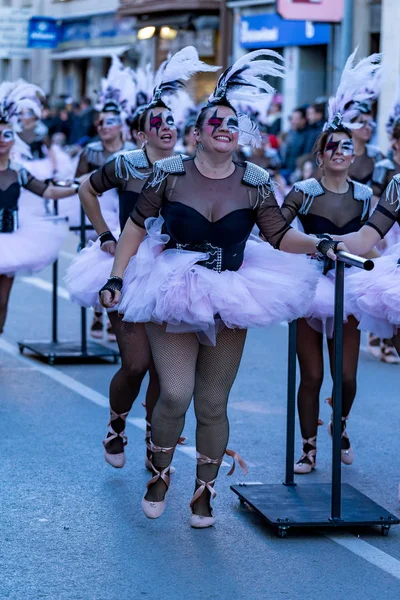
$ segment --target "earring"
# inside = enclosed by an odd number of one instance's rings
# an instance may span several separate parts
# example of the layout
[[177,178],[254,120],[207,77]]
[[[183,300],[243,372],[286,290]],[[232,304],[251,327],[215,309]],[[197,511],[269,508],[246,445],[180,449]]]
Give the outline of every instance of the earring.
[[145,140],[143,140],[141,145],[141,149],[144,149],[147,144],[147,139]]
[[196,149],[199,150],[203,150],[204,148],[201,142],[201,141],[196,140]]

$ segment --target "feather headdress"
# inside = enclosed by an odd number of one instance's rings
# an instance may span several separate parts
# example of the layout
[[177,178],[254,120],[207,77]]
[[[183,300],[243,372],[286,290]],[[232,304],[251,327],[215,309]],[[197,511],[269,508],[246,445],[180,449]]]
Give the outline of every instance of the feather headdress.
[[[266,77],[285,77],[285,66],[276,60],[284,62],[282,56],[273,50],[263,49],[251,52],[242,57],[226,70],[219,78],[216,87],[211,95],[205,108],[217,105],[226,105],[235,109],[235,103],[247,103],[260,105],[260,101],[266,102],[275,92],[273,86],[267,81]],[[239,143],[245,145],[260,146],[261,138],[257,123],[246,114],[237,111],[239,123]]]
[[14,82],[10,82],[6,81],[0,84],[0,123],[10,123],[15,127],[18,122],[18,118],[20,113],[25,110],[31,110],[36,117],[40,118],[42,106],[39,97],[44,96],[44,92],[36,85],[28,83],[21,79]]
[[196,49],[192,46],[188,46],[175,54],[160,67],[155,77],[155,85],[149,107],[162,106],[167,107],[164,100],[169,96],[173,95],[180,90],[185,87],[185,81],[187,81],[194,75],[200,72],[214,72],[221,67],[209,65],[200,60]]
[[354,66],[355,59],[358,48],[347,59],[335,97],[330,99],[328,105],[328,120],[324,127],[324,130],[335,130],[341,127],[349,129],[357,129],[363,125],[353,122],[360,114],[370,112],[371,105],[379,94],[381,68],[380,61],[381,55],[375,53],[361,60]]
[[129,67],[124,67],[122,63],[118,57],[114,54],[110,68],[106,77],[101,80],[101,87],[99,91],[96,106],[96,110],[104,112],[114,112],[120,114],[125,121],[135,101],[136,87],[132,71]]

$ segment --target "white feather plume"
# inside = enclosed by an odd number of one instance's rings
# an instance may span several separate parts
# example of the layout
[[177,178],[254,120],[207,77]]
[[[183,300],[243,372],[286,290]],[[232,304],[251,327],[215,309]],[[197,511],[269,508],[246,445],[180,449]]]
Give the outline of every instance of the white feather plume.
[[22,79],[19,79],[14,82],[10,82],[6,81],[0,84],[0,111],[1,117],[6,119],[16,125],[19,113],[23,110],[30,109],[39,119],[41,115],[42,106],[40,98],[46,96],[41,88],[33,84],[28,83]]
[[102,78],[96,106],[96,110],[100,111],[107,102],[115,102],[119,107],[122,112],[122,118],[125,120],[130,112],[135,101],[136,95],[136,86],[134,76],[132,70],[128,67],[124,67],[118,56],[113,55],[110,68],[106,77]]
[[238,113],[239,131],[239,145],[249,145],[253,147],[261,147],[262,141],[261,134],[257,122],[252,120],[249,115],[242,113]]
[[374,102],[379,94],[381,71],[380,59],[381,55],[375,53],[361,60],[355,65],[354,64],[358,48],[347,59],[335,97],[331,98],[328,105],[328,122],[324,128],[327,128],[334,122],[335,118],[340,120],[342,125],[350,129],[358,128],[360,125],[352,122],[360,113],[360,105]]
[[194,74],[201,72],[214,72],[220,69],[222,67],[210,65],[200,60],[197,50],[192,46],[187,46],[175,54],[168,60],[165,62],[156,74],[156,85],[157,87],[161,85],[176,81],[188,81]]
[[225,97],[229,101],[236,100],[240,102],[252,102],[257,97],[273,94],[276,90],[266,80],[267,77],[285,77],[285,66],[275,61],[283,61],[283,58],[277,52],[270,50],[264,49],[251,52],[242,57],[224,72],[220,77],[214,92],[209,96],[208,103],[215,103]]

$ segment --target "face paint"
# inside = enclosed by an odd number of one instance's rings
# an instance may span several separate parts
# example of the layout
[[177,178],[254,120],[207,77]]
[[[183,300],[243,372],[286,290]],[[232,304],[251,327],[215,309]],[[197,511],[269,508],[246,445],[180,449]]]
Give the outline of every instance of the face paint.
[[154,115],[151,111],[149,120],[150,128],[150,132],[152,129],[156,129],[157,136],[159,135],[159,131],[162,125],[162,113],[157,114],[159,115]]
[[172,130],[176,129],[177,128],[175,122],[174,123],[174,118],[172,114],[168,114],[165,120],[166,125]]
[[342,140],[336,141],[338,142],[333,141],[333,134],[328,141],[325,148],[325,152],[331,151],[331,155],[330,160],[332,160],[335,154],[340,147],[343,156],[352,156],[354,153],[354,146],[352,140],[346,139],[348,140]]
[[371,128],[374,131],[377,125],[375,121],[369,120],[368,120],[359,121],[359,122],[362,128],[367,127]]
[[343,140],[341,143],[341,148],[343,156],[353,156],[354,154],[354,145],[352,140]]
[[7,130],[0,131],[0,135],[2,138],[4,142],[10,142],[14,140],[14,131],[10,129],[5,129]]
[[110,117],[106,117],[98,122],[98,127],[108,127],[119,126],[123,123],[122,122],[120,117],[112,116],[114,117],[108,116]]
[[227,120],[227,125],[228,129],[231,134],[239,133],[239,123],[237,118],[235,117],[229,117]]
[[212,131],[213,136],[214,134],[218,128],[220,128],[224,120],[224,118],[222,118],[218,117],[218,111],[217,108],[206,124],[211,127],[213,127],[213,133]]

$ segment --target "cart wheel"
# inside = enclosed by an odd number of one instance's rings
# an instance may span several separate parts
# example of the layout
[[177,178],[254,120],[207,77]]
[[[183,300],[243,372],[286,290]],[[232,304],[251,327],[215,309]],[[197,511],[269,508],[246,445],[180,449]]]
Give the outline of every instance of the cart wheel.
[[243,498],[239,498],[240,504],[241,506],[245,506],[246,504],[245,500]]
[[19,350],[20,354],[23,354],[24,350],[24,346],[20,344],[19,345]]
[[382,525],[381,528],[381,535],[385,537],[387,537],[389,533],[391,526],[389,525]]
[[55,362],[55,356],[53,355],[49,355],[48,363],[50,366],[54,366]]
[[278,527],[277,532],[277,536],[280,538],[284,538],[287,536],[288,528],[286,527]]

